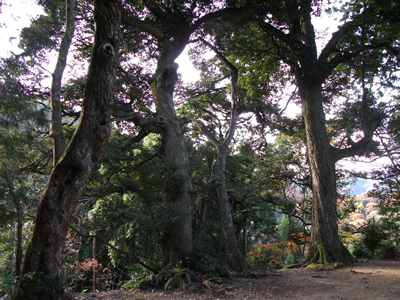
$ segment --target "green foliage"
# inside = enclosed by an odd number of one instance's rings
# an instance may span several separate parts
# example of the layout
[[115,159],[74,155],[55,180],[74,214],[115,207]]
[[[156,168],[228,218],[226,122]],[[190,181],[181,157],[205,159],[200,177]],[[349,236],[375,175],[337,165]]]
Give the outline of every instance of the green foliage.
[[279,226],[278,233],[279,236],[282,241],[287,241],[291,239],[291,231],[292,231],[290,227],[289,216],[286,214],[284,214],[282,218]]
[[[1,97],[0,106],[0,205],[0,262],[1,290],[9,295],[14,288],[16,269],[16,254],[19,247],[24,251],[26,247],[33,228],[32,223],[40,193],[44,185],[50,170],[49,145],[44,134],[46,130],[48,109],[39,103],[27,87],[34,83],[31,79],[31,72],[23,60],[17,57],[0,60],[0,93]],[[22,225],[22,241],[18,245],[17,229]]]
[[384,252],[384,242],[387,237],[386,233],[382,229],[382,223],[374,219],[372,219],[366,226],[361,229],[362,236],[359,241],[355,246],[352,254],[359,258],[372,258],[381,257]]
[[[16,278],[12,273],[4,271],[0,273],[0,295],[3,297],[0,299],[11,299],[12,296],[15,290],[18,289],[17,284],[19,279],[20,281],[22,279],[21,278]],[[23,275],[22,280],[26,278],[31,279],[35,276],[35,272],[30,272],[28,273]]]
[[1,272],[0,283],[0,294],[2,294],[3,298],[1,299],[7,299],[7,297],[10,298],[15,288],[16,283],[16,279],[11,273]]
[[378,200],[379,215],[381,216],[379,220],[381,234],[386,236],[385,246],[394,246],[398,251],[400,244],[400,222],[400,192],[399,185],[400,181],[399,154],[398,150],[400,145],[399,131],[400,127],[400,99],[398,96],[393,98],[389,105],[386,108],[386,112],[389,116],[389,119],[383,122],[381,130],[382,131],[381,140],[385,150],[385,155],[390,159],[390,163],[383,166],[381,170],[375,170],[372,174],[372,178],[379,181],[374,186],[373,190],[368,195],[374,197]]
[[220,262],[216,259],[216,255],[211,245],[203,242],[193,242],[193,249],[189,255],[187,261],[188,266],[193,270],[203,273],[214,273],[217,267],[219,266]]
[[141,143],[126,147],[129,143],[130,135],[122,134],[120,130],[115,130],[103,151],[102,156],[91,175],[85,194],[91,200],[81,207],[77,218],[82,220],[82,216],[86,216],[80,224],[80,230],[86,232],[99,231],[102,239],[113,246],[108,248],[106,257],[98,261],[103,264],[109,261],[113,267],[117,267],[124,269],[136,265],[136,257],[158,270],[164,259],[161,249],[162,234],[172,229],[182,216],[173,213],[167,209],[163,200],[165,190],[163,185],[164,179],[163,162],[158,155],[160,140],[157,135],[150,135]]
[[143,288],[144,281],[145,282],[147,282],[152,278],[153,274],[147,269],[139,265],[134,265],[130,266],[127,266],[127,271],[129,278],[129,280],[122,281],[121,288],[126,289],[138,289]]

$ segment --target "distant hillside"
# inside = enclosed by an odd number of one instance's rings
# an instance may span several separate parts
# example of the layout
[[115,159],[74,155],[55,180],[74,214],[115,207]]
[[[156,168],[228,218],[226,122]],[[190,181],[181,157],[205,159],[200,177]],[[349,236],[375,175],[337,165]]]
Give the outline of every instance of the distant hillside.
[[380,218],[379,214],[379,210],[377,206],[378,202],[377,198],[368,197],[368,192],[372,187],[375,181],[369,180],[359,180],[356,184],[355,188],[352,189],[352,192],[356,195],[355,198],[356,211],[350,215],[350,217],[344,222],[351,225],[355,227],[355,228],[359,228],[367,223],[370,219],[374,218],[378,219]]
[[358,179],[351,189],[352,194],[356,196],[367,192],[371,189],[372,189],[374,183],[376,183],[376,181],[368,179]]

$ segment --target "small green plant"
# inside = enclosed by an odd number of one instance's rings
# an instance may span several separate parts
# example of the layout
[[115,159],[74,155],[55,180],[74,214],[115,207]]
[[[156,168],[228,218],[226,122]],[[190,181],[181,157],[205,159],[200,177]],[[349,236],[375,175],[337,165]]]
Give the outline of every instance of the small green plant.
[[141,288],[141,284],[146,281],[146,282],[154,275],[152,272],[145,268],[139,265],[135,265],[128,267],[129,266],[125,267],[127,268],[130,279],[126,281],[123,282],[121,287],[124,289],[137,289]]
[[[2,273],[0,276],[0,295],[1,299],[10,299],[12,294],[14,293],[15,289],[17,289],[17,277],[10,273]],[[34,277],[36,273],[34,272],[35,271],[24,274],[21,279],[27,278],[26,279],[32,280]]]

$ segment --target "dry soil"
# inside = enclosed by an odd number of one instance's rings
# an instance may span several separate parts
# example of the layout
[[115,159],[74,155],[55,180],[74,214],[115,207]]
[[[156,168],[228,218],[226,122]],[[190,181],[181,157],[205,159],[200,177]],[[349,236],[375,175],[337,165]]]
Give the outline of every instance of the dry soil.
[[400,299],[400,261],[373,260],[371,261],[361,261],[353,265],[341,268],[327,270],[323,269],[312,271],[301,269],[281,270],[258,275],[238,276],[232,276],[227,279],[210,279],[214,284],[213,290],[204,286],[190,289],[186,293],[179,289],[171,290],[135,291],[135,290],[101,293],[79,294],[74,299],[99,299],[128,300],[161,299],[305,299],[309,300],[324,299]]

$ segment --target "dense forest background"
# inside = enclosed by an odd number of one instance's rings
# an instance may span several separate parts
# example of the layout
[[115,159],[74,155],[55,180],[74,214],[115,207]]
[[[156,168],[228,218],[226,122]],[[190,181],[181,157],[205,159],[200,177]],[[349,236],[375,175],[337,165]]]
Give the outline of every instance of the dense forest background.
[[[18,51],[0,59],[0,294],[15,299],[48,299],[74,292],[146,287],[161,283],[167,286],[183,286],[195,278],[197,273],[225,276],[231,272],[263,271],[292,265],[351,263],[357,258],[383,257],[388,248],[399,250],[399,113],[400,3],[396,1],[305,1],[131,1],[39,0],[37,4],[44,9],[18,37]],[[185,49],[201,77],[195,82],[183,78],[175,61]],[[340,25],[329,35],[313,26],[313,20],[324,17],[339,20]],[[344,168],[343,160],[351,161],[357,169],[357,161],[372,162],[384,156],[385,162],[366,171]]]

